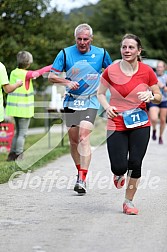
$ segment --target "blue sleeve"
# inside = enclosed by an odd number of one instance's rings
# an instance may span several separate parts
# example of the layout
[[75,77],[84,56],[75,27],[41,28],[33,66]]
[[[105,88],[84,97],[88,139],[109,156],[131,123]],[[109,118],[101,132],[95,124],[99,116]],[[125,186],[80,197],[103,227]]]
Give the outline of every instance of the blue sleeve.
[[63,72],[64,68],[64,62],[65,64],[64,59],[64,55],[63,50],[61,50],[56,57],[54,61],[50,71],[53,72],[57,73],[55,74],[61,74],[59,73]]
[[112,61],[110,56],[108,52],[106,50],[105,55],[103,62],[103,66],[102,64],[103,68],[107,68],[111,63],[112,65]]

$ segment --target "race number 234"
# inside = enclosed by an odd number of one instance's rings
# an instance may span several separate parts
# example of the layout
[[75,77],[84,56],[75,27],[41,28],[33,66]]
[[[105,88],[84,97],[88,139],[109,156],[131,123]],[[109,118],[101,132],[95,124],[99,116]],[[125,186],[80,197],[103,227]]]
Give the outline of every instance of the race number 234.
[[75,100],[74,102],[74,106],[78,107],[83,106],[84,106],[84,100]]

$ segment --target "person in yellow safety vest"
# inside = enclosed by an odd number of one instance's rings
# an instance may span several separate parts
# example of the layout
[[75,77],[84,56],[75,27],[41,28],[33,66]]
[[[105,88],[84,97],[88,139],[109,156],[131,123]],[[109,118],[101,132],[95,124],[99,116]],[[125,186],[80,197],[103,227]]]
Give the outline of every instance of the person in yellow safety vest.
[[12,93],[8,95],[7,100],[6,111],[6,115],[14,117],[15,125],[15,134],[12,143],[11,149],[7,159],[7,161],[13,161],[18,158],[22,158],[24,149],[25,139],[31,119],[34,115],[34,92],[32,80],[33,79],[37,78],[43,74],[50,71],[51,65],[42,68],[34,71],[30,70],[27,70],[33,62],[33,57],[31,53],[27,51],[20,51],[17,55],[17,63],[18,67],[11,72],[10,77],[10,81],[11,87],[18,79],[23,81],[23,86],[18,89]]
[[16,81],[16,83],[11,86],[9,83],[8,77],[5,65],[4,64],[0,62],[0,121],[1,123],[4,119],[4,113],[3,100],[2,87],[5,92],[5,93],[9,93],[14,91],[14,90],[22,85],[23,85],[23,81],[20,80]]

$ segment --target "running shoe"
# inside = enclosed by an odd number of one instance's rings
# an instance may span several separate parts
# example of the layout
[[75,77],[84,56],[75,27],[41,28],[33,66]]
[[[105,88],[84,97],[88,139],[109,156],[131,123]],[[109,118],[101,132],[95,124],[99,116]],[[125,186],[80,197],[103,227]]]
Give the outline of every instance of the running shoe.
[[132,202],[133,201],[128,200],[130,201],[125,201],[123,204],[123,213],[127,214],[128,215],[137,215],[138,214],[138,210],[134,205]]
[[114,179],[113,177],[115,187],[118,189],[120,189],[124,186],[125,182],[125,178],[124,175],[120,176],[118,176],[114,175]]
[[163,144],[163,142],[162,137],[159,137],[159,144]]
[[23,153],[19,153],[21,154],[16,154],[16,160],[18,161],[23,160]]
[[74,187],[74,191],[78,192],[78,194],[85,194],[86,192],[86,182],[80,179],[79,180],[79,176],[77,176],[77,180],[75,186]]
[[16,158],[16,154],[14,152],[10,152],[7,158],[7,161],[14,161]]
[[156,130],[153,130],[152,139],[154,140],[158,139],[156,137]]

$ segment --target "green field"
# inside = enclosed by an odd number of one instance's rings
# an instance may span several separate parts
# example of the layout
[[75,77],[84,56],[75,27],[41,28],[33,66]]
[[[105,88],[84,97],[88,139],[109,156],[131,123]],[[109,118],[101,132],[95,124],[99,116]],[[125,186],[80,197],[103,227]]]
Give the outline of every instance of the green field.
[[[51,141],[50,148],[48,146],[48,133],[44,134],[28,135],[26,139],[25,146],[24,156],[23,160],[18,161],[6,162],[7,157],[7,153],[0,153],[0,160],[1,158],[0,167],[0,183],[6,183],[14,172],[19,171],[27,172],[28,171],[33,171],[42,167],[43,167],[50,162],[56,159],[65,154],[69,153],[69,145],[67,133],[64,137],[64,146],[61,145],[61,138],[62,140],[61,134],[57,133],[50,133],[50,137]],[[103,144],[105,141],[106,132],[105,127],[106,121],[99,117],[96,120],[95,127],[91,135],[91,146],[97,146]]]

